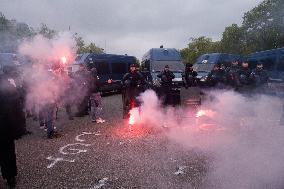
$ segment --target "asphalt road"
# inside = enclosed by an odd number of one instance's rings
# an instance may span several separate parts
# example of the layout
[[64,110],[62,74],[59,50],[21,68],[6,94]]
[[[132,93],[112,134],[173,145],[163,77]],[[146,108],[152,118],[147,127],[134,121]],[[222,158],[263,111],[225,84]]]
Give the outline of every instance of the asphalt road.
[[[44,130],[40,129],[38,122],[28,119],[28,129],[32,131],[32,135],[26,136],[16,142],[17,160],[18,167],[17,188],[25,189],[38,188],[82,188],[86,189],[101,188],[200,188],[205,178],[209,166],[208,159],[205,154],[184,148],[166,137],[166,131],[162,130],[156,130],[143,126],[138,126],[130,131],[127,123],[122,118],[122,114],[121,95],[117,94],[103,97],[104,117],[108,122],[101,124],[96,124],[91,122],[88,116],[69,121],[64,111],[60,110],[59,118],[56,122],[57,130],[64,134],[61,138],[47,140]],[[5,182],[0,177],[0,188],[5,188]]]

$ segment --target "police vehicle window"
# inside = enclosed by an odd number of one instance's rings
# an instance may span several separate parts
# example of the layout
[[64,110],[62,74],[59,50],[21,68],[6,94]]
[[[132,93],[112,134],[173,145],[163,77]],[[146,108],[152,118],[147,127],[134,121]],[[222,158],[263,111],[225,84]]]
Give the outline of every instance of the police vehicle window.
[[114,74],[123,74],[127,72],[126,64],[122,63],[112,63],[111,66],[113,75]]
[[217,63],[217,59],[218,59],[220,54],[207,54],[209,55],[205,55],[200,58],[199,58],[197,63],[205,63],[204,59],[205,60],[208,60],[205,62],[209,64],[213,64]]
[[219,54],[213,54],[209,56],[208,63],[217,63],[217,59],[219,58]]
[[224,65],[230,64],[230,56],[226,54],[222,54],[221,56],[220,54],[219,62],[217,63],[220,63]]
[[110,74],[110,71],[108,62],[104,61],[96,61],[96,67],[98,74]]
[[[196,61],[196,63],[201,63],[206,57],[206,55],[203,55],[199,57]],[[207,54],[207,56],[208,56],[208,55]]]
[[252,69],[256,68],[257,62],[258,61],[254,59],[250,59],[248,60],[249,66],[249,68]]
[[150,60],[147,59],[145,62],[145,67],[144,68],[146,72],[146,70],[149,71],[150,69]]
[[145,66],[146,59],[145,61],[144,59],[141,63],[141,69],[144,71],[148,70],[147,69]]
[[176,61],[181,60],[181,58],[178,52],[178,51],[170,49],[159,49],[155,51],[153,51],[152,59],[156,61]]

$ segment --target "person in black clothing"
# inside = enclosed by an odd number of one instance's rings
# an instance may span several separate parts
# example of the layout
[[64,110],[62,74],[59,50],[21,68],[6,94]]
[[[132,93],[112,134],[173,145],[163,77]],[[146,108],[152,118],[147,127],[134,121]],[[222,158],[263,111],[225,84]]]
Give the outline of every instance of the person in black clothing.
[[182,74],[183,80],[184,85],[187,90],[188,87],[192,87],[196,86],[196,78],[198,74],[197,73],[197,72],[193,70],[193,65],[188,63],[187,63],[185,68],[185,72]]
[[250,85],[251,83],[250,74],[251,76],[251,69],[250,71],[249,66],[247,62],[243,62],[242,65],[241,69],[239,69],[239,78],[241,86]]
[[213,87],[222,88],[224,88],[226,81],[226,73],[221,64],[217,64],[213,69],[208,76],[209,85]]
[[129,73],[127,73],[123,76],[122,81],[122,91],[123,111],[123,118],[127,118],[128,116],[128,114],[131,109],[131,108],[139,106],[139,102],[138,102],[137,98],[141,92],[143,92],[145,88],[145,80],[143,76],[137,69],[135,64],[131,64]]
[[99,87],[100,89],[100,85],[98,77],[96,68],[95,67],[91,69],[91,73],[92,77],[91,86],[90,105],[90,115],[93,123],[94,122],[99,123],[103,123],[106,121],[101,117],[102,111],[102,102]]
[[82,95],[82,96],[78,105],[77,103],[77,112],[76,116],[78,116],[80,117],[88,114],[89,106],[89,100],[91,93],[91,83],[92,79],[91,72],[87,70],[86,66],[82,64],[81,63],[79,69],[74,75],[74,79],[76,83],[76,89],[78,89]]
[[0,164],[2,176],[7,182],[10,188],[14,188],[16,183],[15,178],[17,174],[16,156],[15,149],[15,144],[14,140],[19,139],[25,132],[25,124],[22,122],[25,121],[22,116],[23,112],[22,100],[21,94],[14,79],[13,79],[8,71],[4,71],[4,75],[1,75],[0,80]]
[[263,65],[261,62],[257,63],[257,67],[251,71],[250,78],[253,84],[253,85],[258,86],[259,86],[267,82],[269,77],[268,78],[268,74],[267,71],[263,69]]
[[164,105],[168,105],[173,104],[172,93],[172,81],[175,77],[175,76],[172,71],[169,70],[169,66],[167,65],[166,65],[163,71],[156,76],[161,79],[161,84],[162,96],[164,96]]
[[230,67],[229,67],[225,70],[226,74],[226,76],[227,84],[234,88],[234,89],[238,89],[240,86],[239,72],[240,70],[239,61],[233,61]]

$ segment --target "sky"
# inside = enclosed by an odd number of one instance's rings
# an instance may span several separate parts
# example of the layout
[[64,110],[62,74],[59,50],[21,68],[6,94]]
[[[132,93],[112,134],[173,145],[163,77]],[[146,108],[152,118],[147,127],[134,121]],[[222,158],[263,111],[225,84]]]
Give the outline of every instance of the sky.
[[39,27],[41,23],[45,23],[51,28],[60,31],[64,31],[68,30],[70,25],[71,32],[80,35],[87,42],[92,42],[104,49],[106,53],[133,55],[140,59],[144,53],[151,48],[156,48],[162,45],[168,48],[174,48],[181,49],[186,47],[191,37],[207,36],[215,40],[220,40],[225,27],[235,23],[241,25],[243,14],[259,4],[263,0],[161,0],[62,0],[0,0],[0,11],[9,19],[15,19],[20,22],[24,22],[35,28]]

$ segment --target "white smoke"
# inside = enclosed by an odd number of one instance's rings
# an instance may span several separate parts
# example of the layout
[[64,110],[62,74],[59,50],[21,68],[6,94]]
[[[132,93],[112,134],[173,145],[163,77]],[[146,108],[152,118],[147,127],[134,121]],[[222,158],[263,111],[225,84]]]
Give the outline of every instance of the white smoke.
[[25,87],[26,91],[26,109],[36,111],[37,114],[46,104],[58,103],[61,99],[62,96],[64,96],[70,82],[70,80],[66,73],[62,75],[51,70],[52,66],[60,61],[61,57],[66,57],[67,61],[67,65],[64,65],[65,69],[68,64],[72,63],[75,56],[76,50],[76,44],[74,38],[68,33],[60,33],[53,39],[47,39],[41,35],[37,35],[33,38],[29,40],[25,40],[19,47],[19,53],[26,56],[30,57],[32,60],[32,66],[26,67],[23,74]]
[[[167,129],[167,137],[173,141],[177,142],[190,149],[197,149],[201,150],[207,154],[211,154],[210,170],[207,174],[205,188],[220,188],[224,189],[229,188],[233,189],[246,188],[283,188],[284,184],[282,177],[284,173],[284,163],[283,165],[284,153],[283,149],[284,143],[284,129],[278,124],[283,110],[281,98],[263,95],[244,96],[240,94],[230,91],[210,92],[211,100],[203,103],[201,108],[212,114],[209,116],[201,116],[198,120],[190,115],[190,108],[175,109],[171,108],[167,109],[161,108],[160,104],[157,97],[153,91],[147,91],[141,95],[142,105],[140,109],[143,123],[148,126],[161,128],[166,125],[169,129]],[[208,129],[202,129],[201,125],[206,123],[214,124],[215,126]]]
[[41,62],[42,63],[47,63],[50,61],[54,61],[58,60],[61,56],[66,56],[67,59],[71,61],[74,57],[76,52],[76,43],[74,39],[70,33],[62,32],[64,33],[60,33],[53,39],[48,39],[44,37],[41,35],[37,35],[33,38],[30,40],[25,40],[19,47],[19,53],[30,57],[40,62],[35,62],[37,63]]

